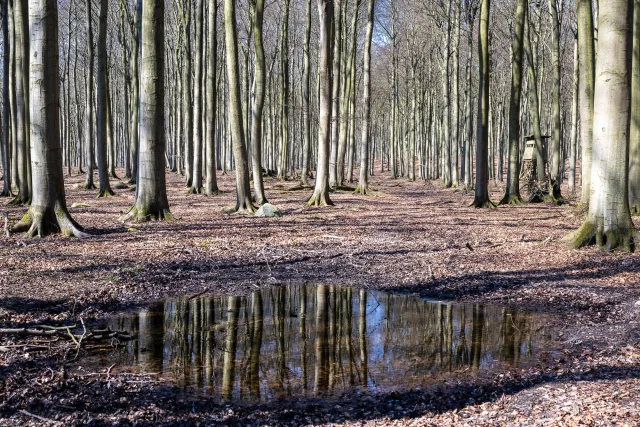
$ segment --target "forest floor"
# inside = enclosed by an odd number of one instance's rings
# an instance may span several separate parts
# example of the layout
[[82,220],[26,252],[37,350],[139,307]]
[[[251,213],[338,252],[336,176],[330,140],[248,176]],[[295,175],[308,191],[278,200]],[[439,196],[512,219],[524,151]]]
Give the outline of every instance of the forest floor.
[[[365,198],[344,190],[331,195],[336,206],[320,209],[303,207],[308,191],[286,191],[297,183],[266,179],[267,198],[286,213],[282,218],[260,218],[225,214],[222,209],[235,203],[233,176],[222,176],[219,183],[224,193],[216,197],[188,195],[180,177],[168,173],[168,193],[175,221],[135,225],[118,222],[133,201],[132,189],[119,189],[115,197],[95,199],[95,192],[77,189],[82,176],[65,177],[68,203],[74,218],[94,236],[84,240],[58,236],[29,240],[20,234],[0,238],[0,328],[41,324],[56,325],[82,318],[87,324],[165,298],[204,293],[245,295],[257,286],[307,281],[410,292],[423,297],[510,305],[554,315],[558,357],[528,369],[498,376],[480,376],[473,381],[385,395],[343,396],[337,400],[281,402],[255,405],[219,404],[162,382],[130,381],[108,373],[87,377],[69,374],[60,367],[76,355],[60,344],[45,351],[26,351],[29,339],[0,336],[0,425],[47,424],[36,416],[66,424],[117,425],[195,424],[262,425],[346,424],[359,425],[639,425],[640,413],[640,254],[605,253],[593,248],[571,250],[558,240],[579,226],[581,219],[572,202],[560,207],[550,204],[521,205],[481,211],[468,207],[474,196],[462,190],[443,190],[439,182],[409,182],[377,173],[371,183],[375,196]],[[8,200],[0,201],[14,223],[25,213],[25,207],[5,207]],[[498,201],[502,195],[502,184],[491,184],[492,200]]]

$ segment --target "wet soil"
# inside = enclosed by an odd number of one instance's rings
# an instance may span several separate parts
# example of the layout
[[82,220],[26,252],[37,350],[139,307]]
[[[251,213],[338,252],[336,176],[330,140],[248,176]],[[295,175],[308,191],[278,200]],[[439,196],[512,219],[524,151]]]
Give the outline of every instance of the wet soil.
[[[373,179],[374,197],[362,197],[343,190],[331,195],[337,206],[322,210],[302,207],[308,191],[286,191],[297,183],[267,179],[267,196],[287,214],[280,218],[259,218],[224,214],[222,209],[234,203],[233,178],[227,175],[219,181],[225,193],[216,197],[188,195],[180,177],[168,173],[169,198],[176,221],[138,225],[118,222],[134,198],[131,189],[119,189],[115,197],[95,200],[95,193],[76,188],[82,177],[65,177],[72,214],[95,237],[85,240],[52,237],[33,241],[18,235],[0,239],[0,327],[71,324],[81,319],[90,327],[123,312],[133,312],[158,300],[195,295],[249,295],[253,290],[273,285],[304,282],[343,285],[414,294],[423,298],[506,305],[555,316],[554,337],[558,351],[531,367],[465,378],[446,378],[420,389],[255,403],[221,403],[206,394],[194,393],[152,376],[106,369],[84,374],[73,373],[75,346],[65,341],[34,345],[34,339],[0,336],[0,425],[42,425],[54,420],[71,425],[170,425],[223,424],[252,425],[352,423],[414,425],[575,425],[637,424],[640,392],[640,336],[638,326],[640,304],[640,258],[638,254],[605,253],[592,248],[571,251],[558,239],[579,226],[581,219],[573,203],[558,207],[550,204],[525,205],[480,211],[467,207],[474,197],[462,190],[443,190],[438,182],[409,182],[377,174]],[[24,208],[4,208],[15,222],[24,214]],[[492,200],[500,200],[503,186],[492,185]]]

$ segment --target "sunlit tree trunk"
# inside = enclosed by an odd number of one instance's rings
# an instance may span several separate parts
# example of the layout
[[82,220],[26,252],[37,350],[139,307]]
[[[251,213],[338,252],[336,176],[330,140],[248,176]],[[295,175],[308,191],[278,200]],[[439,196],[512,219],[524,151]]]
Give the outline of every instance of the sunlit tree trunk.
[[306,15],[303,70],[302,81],[303,125],[303,158],[301,176],[301,186],[309,186],[309,168],[311,153],[311,137],[310,114],[310,47],[311,25],[311,14],[312,0],[306,0]]
[[562,130],[560,104],[561,79],[560,70],[560,22],[558,17],[557,0],[548,0],[549,9],[551,17],[552,37],[552,45],[551,49],[552,55],[553,83],[552,87],[553,97],[553,133],[550,150],[550,196],[555,203],[561,203],[562,199],[560,187],[564,170],[564,164],[561,164],[561,144]]
[[203,190],[202,179],[202,169],[203,163],[202,159],[203,149],[203,97],[202,73],[203,67],[202,61],[203,51],[203,0],[196,0],[195,27],[195,40],[194,44],[195,54],[194,62],[193,101],[193,165],[191,185],[189,189],[189,193],[194,194],[201,194]]
[[225,31],[226,53],[227,79],[229,88],[228,117],[232,139],[236,170],[236,202],[235,211],[239,213],[253,213],[255,209],[251,200],[247,150],[244,135],[243,124],[242,103],[240,91],[240,85],[238,59],[238,41],[236,25],[236,19],[235,0],[225,0]]
[[[569,166],[569,175],[568,182],[569,192],[575,194],[576,176],[577,150],[578,138],[578,113],[579,83],[578,43],[576,38],[574,45],[574,68],[573,75],[572,98],[571,140]],[[638,136],[640,139],[640,134]]]
[[581,228],[566,238],[575,248],[594,243],[600,247],[612,250],[620,247],[626,250],[634,250],[637,232],[631,219],[628,195],[628,165],[631,98],[632,41],[633,33],[633,0],[610,0],[600,4],[599,33],[594,102],[599,107],[594,111],[593,132],[593,162],[591,182],[592,194],[589,203],[589,213]]
[[460,57],[460,30],[461,4],[455,1],[453,8],[454,17],[453,24],[453,44],[452,42],[453,53],[451,99],[451,179],[453,187],[459,187],[459,178],[458,167],[460,140],[460,109],[459,105],[460,97],[459,93]]
[[522,88],[523,62],[524,28],[528,4],[526,0],[518,0],[516,4],[516,11],[511,48],[512,53],[511,70],[511,87],[509,107],[509,161],[507,175],[506,193],[500,204],[517,204],[521,203],[519,183],[520,167],[520,144],[521,134],[520,113]]
[[216,121],[217,99],[218,95],[216,78],[217,74],[217,10],[217,0],[209,0],[208,23],[208,59],[206,81],[206,120],[207,124],[206,129],[206,162],[205,167],[206,171],[205,192],[208,195],[214,195],[219,193],[216,173],[217,169],[216,164]]
[[9,23],[9,8],[8,6],[9,0],[4,0],[1,5],[2,9],[2,24],[3,46],[3,63],[2,86],[2,139],[1,144],[2,150],[3,164],[4,184],[0,197],[12,197],[11,182],[12,169],[11,161],[10,126],[10,99],[9,94],[10,58]]
[[592,152],[593,142],[594,91],[595,79],[595,57],[594,24],[591,0],[577,0],[577,4],[579,63],[580,74],[579,81],[580,134],[581,154],[581,191],[580,206],[582,210],[588,211],[591,191]]
[[68,212],[66,204],[63,179],[62,150],[60,140],[59,93],[60,89],[59,70],[58,21],[57,0],[33,0],[29,2],[30,30],[30,58],[29,77],[31,100],[30,114],[31,118],[32,168],[34,189],[32,202],[27,213],[17,225],[13,227],[13,231],[27,231],[27,235],[33,237],[43,237],[51,233],[60,232],[68,236],[84,237],[88,236],[72,218]]
[[371,113],[371,78],[370,74],[371,60],[371,47],[374,23],[374,10],[375,0],[369,0],[368,4],[367,21],[367,26],[364,49],[363,90],[363,115],[360,160],[361,160],[359,182],[356,192],[365,195],[369,193],[368,177],[369,163],[369,143],[371,131],[370,129]]
[[166,192],[165,159],[166,140],[165,125],[165,84],[164,48],[165,42],[164,0],[145,0],[142,6],[141,38],[142,42],[140,80],[141,85],[140,108],[140,127],[139,160],[136,193],[134,203],[128,214],[124,217],[124,221],[131,221],[142,222],[150,220],[172,219]]
[[280,36],[280,87],[281,120],[279,160],[278,175],[278,179],[285,180],[287,176],[289,156],[289,82],[289,46],[288,41],[290,0],[284,0],[282,15],[280,19],[282,24]]
[[640,215],[640,0],[634,0],[633,35],[633,51],[631,93],[631,116],[629,150],[629,202],[631,213],[635,215]]
[[479,74],[478,117],[476,155],[476,175],[475,198],[472,206],[478,208],[490,207],[494,206],[489,199],[488,188],[488,154],[489,132],[489,118],[490,114],[489,103],[489,75],[490,71],[488,38],[490,10],[490,0],[482,0],[480,15],[480,24],[478,40],[479,58]]
[[107,72],[107,53],[106,49],[107,28],[108,0],[100,0],[98,44],[97,73],[97,136],[96,140],[99,183],[98,197],[106,197],[114,194],[110,186],[107,155],[108,135],[107,123],[108,113]]
[[92,0],[86,0],[86,14],[87,24],[86,22],[88,43],[87,48],[89,57],[87,66],[88,68],[86,75],[86,96],[85,119],[87,132],[86,133],[87,172],[84,185],[84,189],[94,189],[95,187],[93,174],[94,170],[95,131],[94,127],[93,116],[94,84],[94,71],[93,67],[94,61],[93,35],[92,12]]
[[329,197],[329,168],[332,104],[332,80],[331,69],[332,57],[331,42],[333,38],[331,22],[333,11],[333,0],[318,0],[318,8],[320,19],[320,57],[318,69],[320,82],[319,121],[316,182],[313,195],[306,204],[310,206],[325,206],[333,204]]
[[[343,0],[332,0],[332,11],[334,15],[332,29],[333,33],[331,34],[332,38],[329,43],[333,48],[333,55],[332,60],[333,64],[332,79],[332,118],[330,123],[331,127],[329,173],[329,183],[331,187],[336,187],[337,183],[337,161],[339,138],[339,128],[341,119],[340,114],[340,89],[341,85],[340,76],[340,66],[342,58],[342,44],[341,40],[342,34],[342,16]],[[335,9],[333,7],[335,2]]]
[[265,62],[265,58],[263,42],[263,22],[264,0],[257,0],[255,4],[253,18],[253,32],[255,52],[254,98],[252,106],[251,140],[252,148],[252,158],[253,178],[255,194],[255,200],[258,205],[267,204],[267,199],[265,195],[262,172],[263,119],[263,111],[266,89]]

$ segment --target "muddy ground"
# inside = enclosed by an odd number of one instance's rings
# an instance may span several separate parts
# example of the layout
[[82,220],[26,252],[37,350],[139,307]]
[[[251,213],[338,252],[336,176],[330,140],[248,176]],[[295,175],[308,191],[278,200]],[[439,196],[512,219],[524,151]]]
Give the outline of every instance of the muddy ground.
[[[280,218],[259,218],[224,214],[222,209],[235,203],[233,176],[220,177],[223,194],[216,197],[187,195],[181,177],[168,173],[169,199],[176,221],[135,225],[118,222],[133,200],[133,189],[118,189],[115,198],[95,199],[95,192],[77,189],[82,176],[65,177],[68,204],[75,219],[94,236],[84,241],[57,236],[32,241],[19,234],[0,239],[0,328],[68,324],[84,319],[88,327],[117,312],[133,310],[159,299],[204,293],[245,295],[257,287],[294,282],[321,282],[415,293],[422,297],[512,305],[553,315],[557,351],[530,369],[458,382],[454,379],[422,389],[398,393],[278,402],[258,405],[225,404],[146,377],[99,372],[88,377],[68,373],[76,353],[74,345],[60,341],[38,349],[31,338],[0,337],[0,425],[152,425],[165,424],[188,425],[306,425],[310,424],[431,425],[636,425],[640,424],[640,255],[604,252],[591,248],[571,250],[558,240],[581,223],[573,201],[559,207],[549,204],[524,205],[479,211],[468,207],[474,196],[461,190],[444,190],[438,182],[395,180],[378,172],[372,181],[374,197],[361,197],[344,190],[330,195],[337,206],[319,209],[302,206],[310,191],[286,191],[297,183],[266,179],[268,199],[287,214]],[[8,208],[4,199],[0,204],[14,223],[24,214],[25,208]],[[492,184],[492,201],[501,199],[503,185]]]

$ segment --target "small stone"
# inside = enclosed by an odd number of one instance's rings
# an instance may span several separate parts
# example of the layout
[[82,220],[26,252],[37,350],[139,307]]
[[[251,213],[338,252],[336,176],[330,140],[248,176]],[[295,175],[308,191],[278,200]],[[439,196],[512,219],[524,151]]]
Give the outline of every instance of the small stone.
[[260,217],[279,217],[283,215],[281,211],[275,206],[269,203],[266,203],[259,208],[255,215],[255,216]]

